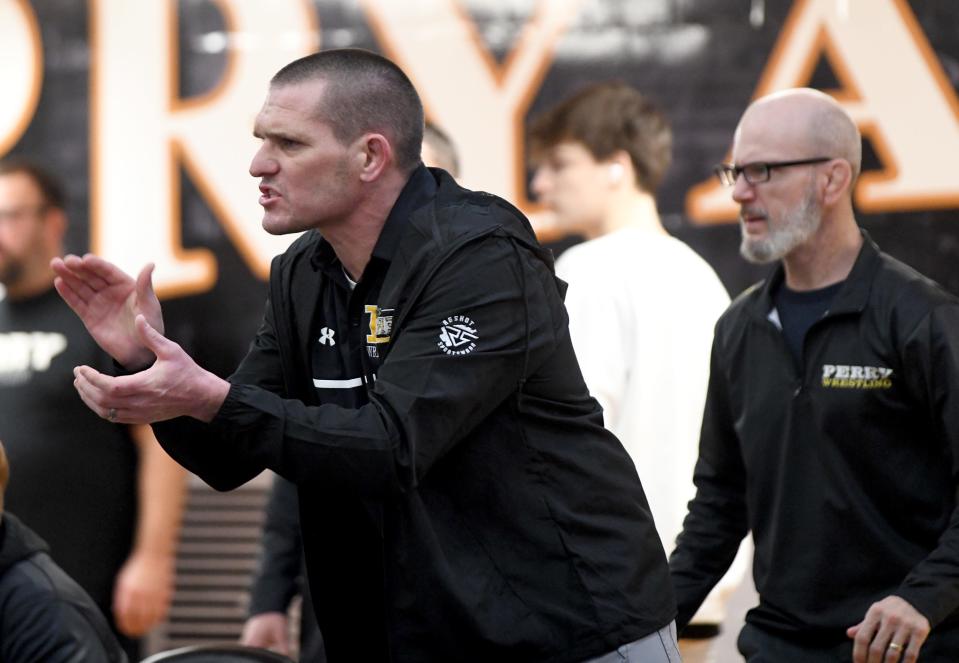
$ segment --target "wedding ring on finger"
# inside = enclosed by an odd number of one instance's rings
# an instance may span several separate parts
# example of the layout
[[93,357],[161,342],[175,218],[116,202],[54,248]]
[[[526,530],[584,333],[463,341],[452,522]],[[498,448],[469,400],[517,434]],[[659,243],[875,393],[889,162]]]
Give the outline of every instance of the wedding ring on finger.
[[108,421],[113,422],[117,419],[116,418],[117,412],[115,408],[110,408],[108,412],[107,417]]

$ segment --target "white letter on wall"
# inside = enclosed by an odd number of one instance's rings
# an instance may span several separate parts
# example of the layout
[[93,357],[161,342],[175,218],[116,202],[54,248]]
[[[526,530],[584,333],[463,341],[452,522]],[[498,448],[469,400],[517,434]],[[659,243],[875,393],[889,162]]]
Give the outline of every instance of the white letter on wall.
[[265,279],[271,257],[289,245],[290,237],[272,237],[261,229],[257,186],[247,169],[257,144],[251,134],[253,119],[265,97],[269,78],[283,65],[316,49],[316,24],[310,5],[304,0],[217,0],[226,23],[226,38],[236,46],[228,50],[227,72],[215,90],[197,99],[182,101],[178,98],[175,2],[112,0],[91,0],[91,249],[120,265],[127,273],[136,273],[146,262],[156,262],[155,283],[163,297],[209,290],[216,278],[216,264],[210,251],[182,249],[178,166],[183,165],[255,275]]
[[[865,137],[871,140],[885,170],[865,173],[858,182],[855,201],[860,210],[870,212],[959,206],[959,178],[955,176],[954,155],[959,153],[959,101],[905,0],[798,0],[789,16],[757,88],[754,99],[784,88],[806,86],[821,55],[825,54],[842,87],[832,93],[853,116]],[[705,223],[725,222],[735,218],[738,211],[726,190],[710,180],[694,187],[686,198],[689,217]]]
[[0,0],[0,88],[3,100],[0,104],[0,155],[5,154],[19,139],[29,124],[38,102],[43,72],[43,61],[41,39],[35,16],[27,0]]
[[411,78],[419,91],[429,115],[451,135],[461,153],[463,180],[473,187],[499,194],[520,206],[525,206],[525,179],[523,117],[552,60],[555,45],[581,5],[582,0],[559,0],[541,1],[533,18],[526,26],[503,65],[496,62],[476,32],[473,22],[455,0],[421,0],[412,4],[390,0],[361,0],[361,4],[384,50]]

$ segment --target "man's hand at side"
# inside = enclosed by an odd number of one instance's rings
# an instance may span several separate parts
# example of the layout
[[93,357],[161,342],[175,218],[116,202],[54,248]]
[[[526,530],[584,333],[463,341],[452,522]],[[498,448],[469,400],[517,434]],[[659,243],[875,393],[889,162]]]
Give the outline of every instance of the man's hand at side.
[[917,661],[920,649],[930,632],[930,625],[927,619],[905,600],[897,596],[889,596],[871,605],[862,622],[849,628],[847,632],[848,637],[854,638],[853,663],[913,663]]
[[140,343],[157,359],[150,368],[132,375],[116,377],[105,375],[88,366],[74,368],[74,384],[82,400],[99,416],[119,423],[142,424],[166,420],[181,416],[189,416],[205,422],[210,422],[219,410],[229,391],[229,383],[202,368],[177,344],[167,339],[149,324],[142,315],[137,315],[134,324]]
[[130,637],[140,637],[166,617],[173,594],[174,572],[175,559],[171,556],[151,556],[135,553],[128,558],[117,577],[113,601],[113,611],[116,623],[121,632]]
[[279,612],[267,612],[252,616],[245,622],[239,643],[245,645],[271,649],[285,655],[289,655],[288,630],[288,620],[286,614]]

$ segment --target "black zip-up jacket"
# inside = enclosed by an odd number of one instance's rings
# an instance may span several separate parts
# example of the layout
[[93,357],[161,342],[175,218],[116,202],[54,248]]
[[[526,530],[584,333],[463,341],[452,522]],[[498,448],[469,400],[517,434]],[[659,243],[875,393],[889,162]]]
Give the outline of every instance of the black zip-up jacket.
[[[246,358],[232,377],[229,395],[209,427],[187,418],[154,426],[165,449],[217,489],[232,489],[268,467],[297,484],[310,587],[330,661],[578,661],[607,652],[667,625],[675,613],[667,566],[635,469],[621,444],[603,428],[601,410],[587,392],[570,343],[560,281],[553,276],[551,256],[538,245],[525,217],[499,197],[462,190],[445,172],[420,168],[413,174],[387,220],[366,271],[350,298],[349,325],[331,329],[339,265],[318,233],[308,232],[273,263],[266,316]],[[310,373],[316,338],[362,360],[365,403],[353,408],[323,403]],[[361,319],[364,289],[378,290],[376,306],[383,325]],[[375,352],[356,339],[378,340]]]
[[3,513],[0,522],[0,663],[126,663],[127,659],[112,633],[104,617],[89,596],[53,562],[42,539],[10,513]]
[[934,629],[924,652],[932,651],[939,633],[954,632],[959,604],[959,514],[956,500],[959,471],[959,302],[928,279],[880,251],[866,235],[858,260],[824,316],[807,331],[798,368],[774,319],[772,295],[783,281],[783,269],[737,298],[717,324],[699,459],[695,473],[697,491],[670,563],[679,609],[678,623],[684,625],[735,554],[740,539],[751,529],[755,542],[754,576],[761,603],[746,616],[749,623],[806,641],[843,642],[846,628],[859,623],[872,603],[895,593],[927,617]]

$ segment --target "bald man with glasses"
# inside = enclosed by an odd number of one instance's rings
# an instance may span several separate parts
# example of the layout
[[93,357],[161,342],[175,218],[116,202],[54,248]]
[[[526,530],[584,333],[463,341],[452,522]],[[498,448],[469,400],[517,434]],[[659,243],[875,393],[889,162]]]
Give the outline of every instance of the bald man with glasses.
[[732,164],[717,166],[717,175],[740,206],[741,254],[752,263],[779,263],[773,275],[736,299],[717,324],[695,483],[698,488],[670,561],[681,628],[731,562],[741,539],[751,530],[755,543],[754,575],[760,603],[749,612],[737,645],[749,663],[849,661],[875,663],[959,661],[959,513],[956,500],[959,471],[959,300],[907,266],[883,253],[857,225],[851,195],[860,170],[861,138],[855,123],[834,99],[814,90],[796,89],[761,98],[748,107],[735,133]]

